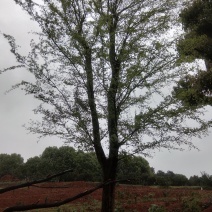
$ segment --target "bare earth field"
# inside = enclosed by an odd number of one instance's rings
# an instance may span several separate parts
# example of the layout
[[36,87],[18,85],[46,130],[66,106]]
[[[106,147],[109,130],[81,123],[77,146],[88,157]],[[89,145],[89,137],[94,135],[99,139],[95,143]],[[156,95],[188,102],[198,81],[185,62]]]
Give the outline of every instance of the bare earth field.
[[[171,187],[167,188],[125,185],[117,185],[116,194],[116,211],[123,212],[148,212],[148,208],[152,208],[151,212],[164,212],[162,211],[171,212],[196,212],[201,211],[208,212],[212,212],[212,190],[202,190],[199,188],[188,188],[190,187],[175,188]],[[0,195],[0,211],[12,206],[32,204],[49,203],[60,201],[78,194],[94,187],[98,184],[94,183],[82,182],[68,182],[64,183],[60,182],[50,182],[48,183],[37,184],[38,187],[32,186],[28,188],[23,188],[1,194]],[[75,212],[100,211],[101,199],[101,189],[100,189],[89,195],[57,208],[41,209],[36,209],[32,212],[50,211],[48,212]],[[0,183],[0,189],[12,184]],[[159,207],[163,207],[164,211]],[[156,210],[156,208],[160,208],[160,210]]]

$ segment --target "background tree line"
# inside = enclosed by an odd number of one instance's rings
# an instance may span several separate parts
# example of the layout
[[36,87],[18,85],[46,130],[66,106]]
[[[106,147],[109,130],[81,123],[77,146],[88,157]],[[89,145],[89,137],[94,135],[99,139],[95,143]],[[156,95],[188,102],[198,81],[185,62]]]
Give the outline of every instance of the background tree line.
[[[0,178],[6,175],[11,175],[21,180],[34,180],[46,177],[55,173],[63,171],[67,169],[73,169],[73,172],[60,176],[59,181],[101,181],[102,177],[101,174],[101,170],[97,160],[95,154],[81,151],[75,151],[72,147],[64,146],[59,148],[55,147],[49,147],[45,149],[41,155],[30,158],[25,162],[21,155],[14,153],[10,155],[8,154],[0,154]],[[154,168],[150,167],[148,161],[139,156],[124,156],[121,160],[118,169],[117,179],[129,179],[131,184],[151,185],[168,186],[212,186],[212,175],[202,172],[200,177],[195,175],[190,177],[189,180],[184,174],[176,174],[171,171],[164,172],[160,170],[155,173]]]

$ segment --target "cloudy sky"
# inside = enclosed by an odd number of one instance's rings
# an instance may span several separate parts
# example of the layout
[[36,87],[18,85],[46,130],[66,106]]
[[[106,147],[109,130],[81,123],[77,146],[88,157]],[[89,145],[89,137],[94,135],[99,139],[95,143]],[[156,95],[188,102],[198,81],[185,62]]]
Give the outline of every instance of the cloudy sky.
[[[25,79],[33,79],[33,76],[32,76],[24,70],[18,69],[0,75],[0,153],[17,153],[22,155],[25,160],[29,158],[41,154],[44,149],[49,146],[61,146],[62,142],[56,138],[52,138],[44,139],[38,142],[37,135],[30,134],[21,126],[28,123],[30,119],[37,119],[38,117],[34,115],[32,111],[38,104],[36,100],[29,96],[26,96],[23,91],[17,89],[7,94],[4,93],[11,88],[11,86]],[[171,171],[188,176],[196,175],[200,175],[203,170],[212,176],[212,168],[211,164],[212,160],[212,133],[208,133],[210,135],[200,140],[201,139],[195,138],[194,143],[201,151],[184,149],[186,150],[182,152],[178,151],[171,151],[163,150],[153,153],[151,158],[146,158],[155,170]],[[34,31],[38,31],[39,29],[38,25],[30,20],[28,15],[12,0],[0,0],[0,32],[12,35],[14,36],[18,44],[21,46],[20,51],[26,54],[29,50],[29,43],[33,35],[27,32]],[[15,64],[15,58],[10,52],[10,48],[7,42],[0,33],[0,70]],[[209,115],[212,115],[212,109]]]

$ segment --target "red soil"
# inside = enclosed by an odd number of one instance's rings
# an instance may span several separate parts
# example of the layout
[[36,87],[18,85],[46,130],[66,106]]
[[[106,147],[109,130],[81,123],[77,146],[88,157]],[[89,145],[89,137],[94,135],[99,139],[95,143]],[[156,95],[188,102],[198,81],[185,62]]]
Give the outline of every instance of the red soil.
[[[184,207],[186,211],[193,211],[192,207],[199,207],[203,211],[207,212],[212,211],[211,205],[212,203],[212,190],[196,190],[188,188],[162,188],[126,185],[118,185],[116,191],[116,208],[120,208],[124,211],[128,212],[133,211],[143,212],[147,212],[153,203],[154,204],[165,207],[168,212],[182,212]],[[59,183],[52,182],[40,184],[36,187],[32,186],[28,188],[24,188],[15,190],[0,194],[0,211],[3,211],[5,208],[13,206],[21,205],[46,203],[50,203],[63,200],[85,191],[92,188],[97,185],[93,183],[79,182]],[[74,201],[68,204],[73,205],[73,206],[83,204],[92,205],[94,201],[99,202],[101,201],[101,189],[100,189],[89,195]],[[90,207],[89,211],[100,211],[99,209]],[[7,185],[3,184],[0,187],[4,187]],[[66,187],[64,188],[55,188],[57,187]]]
[[15,182],[20,180],[18,179],[17,178],[13,176],[8,174],[9,175],[5,175],[0,178],[0,182]]

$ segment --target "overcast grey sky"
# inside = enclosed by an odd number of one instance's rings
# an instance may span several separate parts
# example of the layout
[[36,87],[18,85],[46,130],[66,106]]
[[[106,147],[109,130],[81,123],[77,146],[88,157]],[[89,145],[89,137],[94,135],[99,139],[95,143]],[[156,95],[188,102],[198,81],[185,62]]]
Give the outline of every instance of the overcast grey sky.
[[[31,75],[25,71],[20,69],[17,69],[0,75],[0,153],[17,153],[22,155],[25,159],[41,154],[44,149],[49,146],[60,146],[63,144],[58,138],[50,138],[42,140],[37,143],[37,135],[29,134],[22,126],[23,124],[27,124],[30,119],[35,119],[40,118],[33,114],[32,110],[38,105],[38,102],[30,96],[26,96],[23,91],[17,89],[5,95],[5,91],[11,88],[11,86],[25,79],[34,79]],[[194,141],[195,144],[201,151],[187,149],[183,152],[162,150],[152,154],[152,158],[146,158],[155,170],[171,171],[188,176],[195,175],[201,175],[200,171],[204,171],[211,175],[212,175],[212,133],[208,134],[210,135],[200,140],[197,137]],[[19,6],[14,3],[14,0],[0,0],[0,32],[12,35],[14,36],[17,42],[21,47],[21,52],[26,53],[29,51],[29,42],[33,35],[27,32],[33,31],[38,31],[39,29],[38,25],[29,19],[29,17]],[[0,70],[15,64],[15,58],[10,52],[10,48],[6,40],[0,34]],[[209,115],[212,116],[212,109]]]

